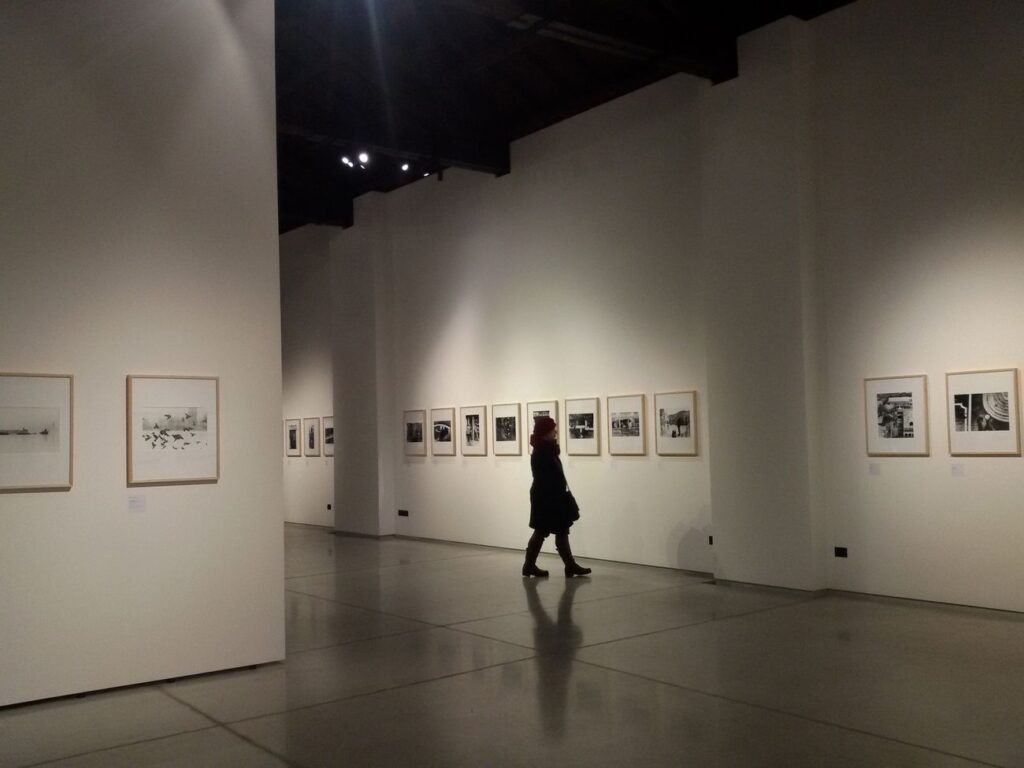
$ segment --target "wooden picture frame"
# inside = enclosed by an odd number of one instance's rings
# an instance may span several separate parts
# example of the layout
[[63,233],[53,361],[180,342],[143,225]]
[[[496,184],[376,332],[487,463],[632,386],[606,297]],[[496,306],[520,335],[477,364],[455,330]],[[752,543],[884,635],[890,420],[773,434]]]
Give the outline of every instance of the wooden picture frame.
[[586,397],[582,398],[565,399],[564,413],[565,425],[560,431],[560,437],[568,455],[599,456],[601,452],[600,428],[601,416],[600,397]]
[[532,435],[536,418],[545,415],[550,417],[558,424],[560,437],[562,432],[559,420],[558,400],[549,400],[547,401],[533,401],[527,402],[523,426],[524,437],[529,447],[528,452],[532,454],[532,446],[529,446],[530,435]]
[[306,457],[319,457],[321,454],[321,424],[320,417],[303,417],[302,434],[302,439],[303,455]]
[[930,455],[927,385],[927,376],[922,374],[900,376],[864,378],[864,413],[866,436],[866,449],[868,457],[922,457]]
[[404,453],[408,456],[423,456],[427,455],[426,438],[426,412],[422,409],[417,410],[407,410],[403,412],[403,431]]
[[946,399],[949,451],[951,456],[1021,456],[1019,421],[1018,368],[999,369],[952,372],[946,374]]
[[323,457],[335,457],[335,437],[334,416],[326,416],[322,418],[322,431],[323,453]]
[[431,454],[435,456],[456,456],[456,438],[455,407],[444,407],[431,409],[430,416]]
[[126,380],[127,436],[127,486],[143,486],[215,483],[219,480],[220,461],[219,378],[207,376],[153,375],[129,375]]
[[497,404],[492,406],[492,418],[493,450],[495,456],[516,456],[522,454],[522,437],[521,408],[520,403]]
[[74,378],[71,374],[0,373],[0,493],[69,491],[73,485],[74,445]]
[[301,444],[301,419],[286,419],[284,422],[284,449],[286,457],[299,457],[302,455]]
[[646,398],[644,394],[611,396],[606,399],[608,448],[610,455],[637,456],[646,455],[646,437],[647,429]]
[[655,447],[657,455],[666,456],[698,456],[698,431],[697,390],[681,390],[654,394],[654,425]]
[[459,424],[462,436],[461,447],[463,456],[486,456],[488,452],[487,441],[487,406],[481,405],[479,406],[467,406],[460,408]]

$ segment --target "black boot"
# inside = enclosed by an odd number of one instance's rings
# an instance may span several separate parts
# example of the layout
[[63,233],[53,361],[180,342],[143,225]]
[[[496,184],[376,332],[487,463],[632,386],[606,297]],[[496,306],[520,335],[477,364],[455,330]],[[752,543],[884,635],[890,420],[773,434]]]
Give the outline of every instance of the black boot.
[[555,540],[556,547],[562,559],[565,566],[565,575],[569,578],[588,575],[592,572],[592,569],[583,567],[576,563],[572,554],[568,538],[568,534],[557,534]]
[[547,577],[549,572],[537,567],[536,562],[542,546],[545,536],[534,533],[528,543],[526,550],[526,556],[522,571],[523,577]]

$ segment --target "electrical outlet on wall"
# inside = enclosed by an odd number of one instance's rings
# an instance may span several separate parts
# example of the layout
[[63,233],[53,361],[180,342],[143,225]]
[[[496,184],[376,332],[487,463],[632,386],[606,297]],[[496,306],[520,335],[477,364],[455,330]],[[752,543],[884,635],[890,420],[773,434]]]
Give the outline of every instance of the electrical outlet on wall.
[[407,510],[399,509],[398,512],[398,516],[403,517],[408,517],[409,515],[409,511]]

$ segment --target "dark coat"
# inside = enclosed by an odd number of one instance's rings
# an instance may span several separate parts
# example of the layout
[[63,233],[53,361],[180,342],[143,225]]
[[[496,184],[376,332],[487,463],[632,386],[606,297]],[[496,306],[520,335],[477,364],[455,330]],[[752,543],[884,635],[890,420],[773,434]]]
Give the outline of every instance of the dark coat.
[[566,532],[572,524],[572,512],[567,510],[566,501],[567,483],[559,456],[556,451],[546,447],[536,447],[531,457],[531,465],[533,481],[530,491],[531,508],[530,513],[530,527],[543,532],[556,534]]

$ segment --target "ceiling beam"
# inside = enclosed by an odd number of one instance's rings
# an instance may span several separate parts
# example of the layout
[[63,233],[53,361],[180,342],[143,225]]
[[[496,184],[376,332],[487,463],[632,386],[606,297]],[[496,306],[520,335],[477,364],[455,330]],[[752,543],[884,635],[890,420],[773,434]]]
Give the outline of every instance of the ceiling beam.
[[[679,29],[684,44],[670,48],[646,41],[630,40],[563,19],[542,15],[543,6],[533,8],[530,4],[513,0],[496,0],[488,3],[477,0],[431,0],[435,3],[494,20],[522,33],[551,39],[566,44],[598,51],[607,55],[633,61],[654,63],[670,72],[684,73],[706,78],[716,83],[736,77],[737,68],[736,43],[734,37],[693,38],[686,29]],[[823,0],[829,2],[847,0]]]

